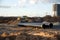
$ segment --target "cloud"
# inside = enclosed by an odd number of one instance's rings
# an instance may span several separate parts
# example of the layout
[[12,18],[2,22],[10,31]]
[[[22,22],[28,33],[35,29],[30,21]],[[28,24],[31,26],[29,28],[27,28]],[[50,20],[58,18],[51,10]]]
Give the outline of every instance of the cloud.
[[17,6],[17,4],[0,4],[0,8],[12,8],[13,6],[13,8]]
[[35,4],[39,1],[37,0],[29,0],[29,3],[31,4]]
[[60,0],[39,0],[45,3],[60,3]]
[[27,0],[18,0],[18,4],[20,7],[25,5],[26,1]]
[[0,0],[0,8],[12,8],[13,6],[13,8],[17,6],[16,0]]
[[60,3],[60,0],[51,0],[50,3]]
[[12,8],[9,6],[1,6],[0,4],[0,8]]
[[31,6],[37,4],[39,0],[18,0],[18,4],[20,7],[29,6],[30,5]]

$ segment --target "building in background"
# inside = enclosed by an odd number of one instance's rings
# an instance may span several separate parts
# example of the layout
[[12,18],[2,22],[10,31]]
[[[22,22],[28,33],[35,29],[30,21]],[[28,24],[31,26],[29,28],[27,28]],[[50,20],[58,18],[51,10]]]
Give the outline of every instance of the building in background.
[[60,4],[54,4],[53,7],[54,16],[60,16]]

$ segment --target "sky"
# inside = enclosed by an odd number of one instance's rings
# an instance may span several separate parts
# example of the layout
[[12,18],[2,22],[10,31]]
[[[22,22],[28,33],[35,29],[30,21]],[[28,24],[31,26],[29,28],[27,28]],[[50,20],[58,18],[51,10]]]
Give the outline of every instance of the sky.
[[0,0],[0,16],[26,16],[24,15],[28,16],[33,17],[33,16],[42,17],[46,15],[52,15],[53,17],[53,3],[59,3],[60,1],[60,0],[52,0],[54,1],[50,0]]

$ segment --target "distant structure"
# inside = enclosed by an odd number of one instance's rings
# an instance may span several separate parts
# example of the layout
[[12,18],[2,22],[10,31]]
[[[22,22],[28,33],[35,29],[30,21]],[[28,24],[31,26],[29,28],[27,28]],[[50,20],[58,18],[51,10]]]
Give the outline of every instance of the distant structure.
[[60,4],[54,4],[53,6],[54,16],[60,16]]

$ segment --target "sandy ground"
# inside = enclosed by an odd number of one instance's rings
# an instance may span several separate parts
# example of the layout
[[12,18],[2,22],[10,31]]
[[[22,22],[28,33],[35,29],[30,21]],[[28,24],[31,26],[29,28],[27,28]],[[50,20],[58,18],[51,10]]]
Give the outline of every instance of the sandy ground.
[[[24,27],[14,26],[4,25],[0,25],[0,36],[5,37],[10,36],[14,36],[12,35],[17,36],[21,34],[21,33],[25,33],[29,35],[40,36],[48,38],[55,38],[56,36],[56,35],[60,35],[60,30],[54,29],[55,28],[49,29],[38,28],[28,27]],[[59,37],[60,37],[60,36],[59,36]]]
[[54,29],[55,28],[49,29],[38,28],[28,27],[24,27],[16,26],[12,26],[8,25],[10,26],[6,25],[0,25],[0,32],[5,32],[9,33],[14,32],[24,32],[29,34],[33,34],[33,35],[37,33],[43,32],[47,32],[50,33],[48,32],[56,33],[60,33],[60,30]]

